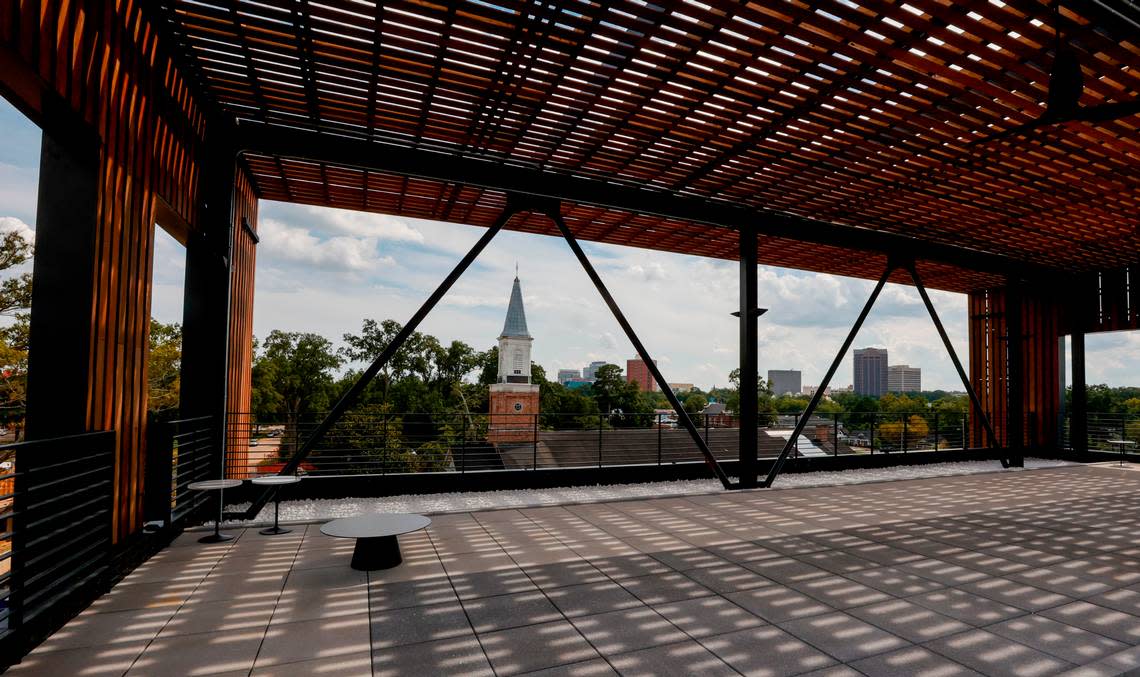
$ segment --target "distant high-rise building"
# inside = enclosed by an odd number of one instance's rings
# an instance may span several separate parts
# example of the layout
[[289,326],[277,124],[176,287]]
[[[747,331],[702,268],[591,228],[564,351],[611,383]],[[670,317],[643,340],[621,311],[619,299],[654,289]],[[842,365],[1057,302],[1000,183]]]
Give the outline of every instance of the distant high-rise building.
[[631,359],[627,360],[626,379],[628,383],[636,383],[642,392],[655,392],[658,388],[646,363],[640,359]]
[[558,369],[557,379],[560,384],[565,385],[570,379],[581,379],[581,371],[578,369]]
[[802,375],[800,370],[768,370],[767,376],[772,393],[777,396],[788,394],[799,394],[802,386]]
[[888,353],[887,349],[869,348],[854,350],[854,378],[853,389],[856,394],[876,397],[880,397],[886,394],[888,390]]
[[605,361],[594,361],[582,370],[582,378],[588,380],[596,380],[596,372],[598,368],[607,364]]
[[900,393],[917,392],[921,391],[921,368],[911,367],[908,365],[890,365],[888,368],[888,391]]

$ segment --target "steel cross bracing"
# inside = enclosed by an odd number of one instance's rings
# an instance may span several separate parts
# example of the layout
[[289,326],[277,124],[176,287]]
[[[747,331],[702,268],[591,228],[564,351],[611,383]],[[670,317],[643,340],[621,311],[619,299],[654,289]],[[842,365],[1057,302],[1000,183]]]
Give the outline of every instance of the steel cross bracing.
[[[963,368],[943,325],[916,270],[913,259],[890,259],[886,267],[809,403],[762,484],[763,487],[770,488],[782,469],[789,455],[821,400],[824,393],[889,278],[896,269],[902,268],[908,271],[924,303],[978,415],[986,431],[990,447],[995,449],[999,446],[995,432],[967,375]],[[1009,459],[1001,457],[1002,466],[1008,468],[1011,464]],[[1016,458],[1014,464],[1020,464]]]
[[[510,195],[506,206],[494,223],[480,238],[384,349],[335,405],[280,471],[279,475],[293,474],[308,455],[356,401],[360,395],[464,272],[512,217],[521,212],[541,213],[551,219],[561,231],[569,246],[665,394],[682,424],[690,434],[711,469],[726,489],[734,487],[649,354],[560,215],[559,201],[524,196]],[[254,499],[244,514],[245,519],[253,519],[269,501],[273,491],[267,490]]]

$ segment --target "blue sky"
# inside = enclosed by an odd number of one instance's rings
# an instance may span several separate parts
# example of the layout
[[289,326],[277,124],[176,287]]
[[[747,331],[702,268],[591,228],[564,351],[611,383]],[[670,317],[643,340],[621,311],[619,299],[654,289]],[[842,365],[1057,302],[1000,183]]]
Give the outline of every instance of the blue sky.
[[[259,337],[274,329],[319,332],[338,344],[343,333],[358,331],[363,318],[406,320],[483,231],[469,226],[262,201],[260,211],[254,330]],[[535,338],[533,356],[552,376],[558,368],[579,368],[596,359],[624,364],[634,351],[561,239],[503,231],[420,327],[443,340],[461,339],[482,350],[493,345],[502,325],[517,262],[530,328]],[[735,262],[585,243],[593,262],[669,381],[723,386],[737,359],[737,325],[730,313],[736,309],[738,272]],[[760,321],[760,369],[802,369],[804,384],[817,384],[873,286],[868,281],[761,266],[759,273],[760,304],[770,310]],[[958,380],[915,290],[889,284],[854,345],[887,347],[891,363],[923,367],[924,388],[961,389]],[[0,228],[34,229],[39,147],[39,130],[4,101],[0,104]],[[1088,339],[1090,383],[1140,384],[1140,332],[1093,335]],[[177,242],[164,235],[156,238],[153,315],[164,321],[180,321],[184,257]],[[966,297],[934,291],[931,295],[961,356],[966,350]],[[832,384],[840,387],[852,382],[851,356],[847,357]]]

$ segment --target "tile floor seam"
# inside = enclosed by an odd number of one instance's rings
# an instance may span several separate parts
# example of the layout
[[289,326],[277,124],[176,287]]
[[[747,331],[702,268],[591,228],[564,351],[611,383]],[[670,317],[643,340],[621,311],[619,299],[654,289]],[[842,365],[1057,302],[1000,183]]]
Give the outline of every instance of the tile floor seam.
[[[296,563],[298,557],[308,535],[308,527],[301,535],[300,541],[289,568],[281,583],[281,591],[279,591],[277,599],[264,630],[256,652],[255,652],[250,669],[247,674],[247,677],[251,676],[257,667],[257,661],[264,646],[265,640],[272,626],[273,619],[280,604],[281,597],[293,572],[293,567]],[[291,663],[301,662],[309,659],[303,659],[298,661],[291,661],[279,664],[280,665]],[[273,536],[263,536],[267,538],[273,538]],[[248,532],[248,529],[243,535]]]
[[[743,674],[738,670],[729,664],[700,640],[704,639],[708,639],[734,633],[740,631],[740,629],[735,629],[702,637],[695,637],[686,630],[680,627],[658,612],[654,605],[645,602],[633,595],[646,607],[655,611],[667,622],[688,638],[688,641],[695,642],[711,653],[715,656],[730,669],[738,674]],[[755,627],[771,626],[775,627],[775,624],[769,622],[729,599],[722,593],[702,585],[704,588],[709,590],[711,594],[691,599],[718,598],[735,608],[739,609],[745,613],[761,621],[762,625]],[[528,517],[530,521],[540,528],[557,541],[567,547],[577,555],[578,553],[574,550],[573,546],[567,546],[557,534],[553,533],[543,525]],[[604,571],[599,569],[600,573],[604,576],[612,583],[616,584],[625,589],[621,584],[621,579],[615,579]],[[691,581],[694,580],[683,575],[684,573],[661,561],[662,566],[668,567],[672,572],[680,575]],[[625,653],[632,653],[642,649],[639,649],[628,652],[619,652],[614,654],[616,657]],[[588,558],[578,555],[583,561],[590,562]],[[660,604],[669,604],[677,602],[666,601]],[[651,557],[653,556],[649,553],[640,553]],[[657,646],[668,646],[668,643]],[[599,612],[602,613],[611,613],[609,612]],[[699,585],[699,582],[693,581]]]
[[[488,654],[481,638],[474,625],[459,593],[443,559],[435,542],[435,539],[430,531],[426,531],[426,536],[432,547],[433,552],[443,568],[445,576],[467,621],[468,625],[493,676],[498,677],[498,671],[495,667]],[[373,675],[375,675],[375,669],[374,654],[370,654],[370,663]],[[370,645],[372,633],[370,616],[369,625],[369,629]],[[371,600],[371,589],[368,590],[369,600]],[[481,524],[479,528],[483,528]]]
[[931,644],[950,638],[957,637],[981,630],[1002,640],[1055,659],[1064,663],[1068,666],[1050,674],[1059,674],[1064,671],[1077,667],[1081,667],[1051,654],[1022,643],[988,631],[983,628],[971,627],[970,629],[933,639],[916,645],[934,653],[945,659],[961,666],[968,670],[985,674],[984,672],[963,663],[959,660],[940,651]]
[[[201,586],[209,576],[220,564],[224,557],[240,539],[240,536],[227,546],[223,552],[211,566],[206,575],[202,577],[188,595],[184,598],[175,611],[163,624],[155,636],[148,640],[143,648],[135,658],[131,662],[127,669],[121,673],[121,677],[125,677],[145,654],[150,647],[157,639],[178,613],[192,598],[194,594]],[[181,547],[195,547],[190,545]],[[240,534],[244,535],[244,531]]]
[[[545,590],[535,582],[533,578],[517,560],[507,551],[507,555],[515,565],[531,583],[555,609],[562,618],[562,621],[570,625],[574,630],[609,667],[617,673],[620,674],[616,667],[612,664],[607,655],[600,651],[593,641],[592,641],[575,625],[570,617],[566,616],[565,612],[550,597]],[[552,534],[543,526],[524,514],[523,517],[552,537],[561,544],[563,543],[558,537]],[[480,523],[490,538],[502,547],[503,547],[499,540]],[[559,665],[546,667],[561,667]],[[606,575],[603,571],[601,575]],[[576,555],[578,554],[571,549]]]

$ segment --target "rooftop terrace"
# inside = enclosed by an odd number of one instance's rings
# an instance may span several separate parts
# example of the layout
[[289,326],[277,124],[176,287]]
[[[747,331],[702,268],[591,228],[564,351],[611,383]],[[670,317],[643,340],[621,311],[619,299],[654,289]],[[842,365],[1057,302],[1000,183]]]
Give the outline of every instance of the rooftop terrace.
[[12,670],[14,675],[460,675],[566,674],[933,675],[1052,675],[1085,668],[1080,674],[1117,674],[1140,666],[1140,472],[1094,465],[846,486],[728,493],[594,504],[437,515],[429,530],[403,539],[405,565],[368,574],[348,568],[353,543],[323,537],[315,524],[275,538],[245,530],[233,543],[204,546],[190,532],[141,567]]

